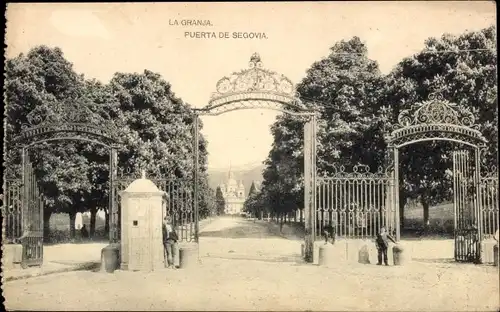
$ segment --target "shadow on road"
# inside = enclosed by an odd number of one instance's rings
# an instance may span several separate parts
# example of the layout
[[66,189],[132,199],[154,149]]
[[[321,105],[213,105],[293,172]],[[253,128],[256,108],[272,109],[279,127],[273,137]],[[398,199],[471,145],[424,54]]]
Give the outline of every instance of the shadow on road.
[[244,255],[209,255],[205,258],[213,258],[229,260],[255,261],[267,262],[278,263],[284,263],[303,264],[306,262],[302,259],[300,255],[272,257],[268,256],[262,256],[254,255],[256,256]]
[[452,258],[437,258],[433,259],[425,258],[412,258],[412,261],[426,263],[458,263]]
[[200,233],[200,237],[207,237],[230,238],[274,238],[279,237],[279,235],[275,235],[269,231],[266,227],[261,227],[259,230],[254,227],[250,231],[248,226],[238,225],[239,226],[213,231],[207,231]]
[[291,240],[303,240],[303,226],[299,224],[284,224],[281,230],[278,223],[259,220],[254,221],[250,219],[237,219],[232,221],[233,223],[231,227],[224,228],[211,231],[207,230],[200,233],[200,237],[227,238],[233,239],[240,238],[249,238],[270,239],[281,238]]

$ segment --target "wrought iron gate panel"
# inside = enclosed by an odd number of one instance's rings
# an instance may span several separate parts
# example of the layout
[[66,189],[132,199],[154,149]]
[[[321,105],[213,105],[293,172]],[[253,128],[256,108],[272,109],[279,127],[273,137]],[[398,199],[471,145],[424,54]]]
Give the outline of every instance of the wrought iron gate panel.
[[478,194],[475,181],[475,167],[469,156],[469,151],[453,151],[453,174],[455,230],[455,260],[462,262],[478,262],[481,256],[480,247],[481,240],[480,237],[480,226],[478,203],[476,194]]
[[353,172],[346,172],[345,167],[341,165],[331,177],[323,177],[317,178],[317,196],[316,209],[317,219],[316,228],[321,234],[326,226],[334,226],[338,237],[353,238],[365,238],[374,237],[381,227],[385,227],[392,233],[395,227],[394,220],[395,211],[392,198],[393,176],[391,172],[387,172],[381,169],[375,173],[369,172],[369,167],[364,165],[353,166]]
[[479,194],[480,198],[479,200],[480,204],[479,206],[481,210],[482,229],[483,238],[493,238],[494,234],[499,228],[499,202],[498,191],[499,185],[498,172],[496,168],[492,168],[491,170],[480,177],[480,190]]
[[22,204],[23,184],[21,179],[6,179],[5,184],[5,194],[3,210],[3,214],[5,230],[4,238],[7,243],[12,243],[19,239],[22,235],[22,223],[23,225],[22,216]]
[[22,262],[21,264],[23,268],[30,266],[41,266],[43,262],[43,202],[40,190],[38,186],[34,170],[27,151],[23,150],[23,182],[22,217],[23,234],[20,239],[23,249]]
[[196,218],[194,208],[194,201],[192,181],[184,179],[169,180],[161,179],[157,180],[153,179],[152,180],[158,187],[158,188],[166,193],[164,200],[164,215],[170,217],[173,225],[179,237],[179,241],[191,242],[196,240]]

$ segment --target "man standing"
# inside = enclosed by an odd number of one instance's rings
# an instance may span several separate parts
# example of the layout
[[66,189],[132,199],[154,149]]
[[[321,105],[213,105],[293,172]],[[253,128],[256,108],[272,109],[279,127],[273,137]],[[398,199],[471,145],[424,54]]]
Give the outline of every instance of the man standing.
[[177,235],[172,225],[170,217],[164,217],[163,228],[163,239],[165,258],[165,267],[175,269],[174,260],[177,253],[178,247],[177,241],[178,239]]
[[389,240],[390,240],[394,243],[396,243],[394,239],[389,235],[384,226],[380,230],[379,234],[377,234],[376,243],[377,248],[378,252],[378,261],[377,265],[382,265],[382,257],[386,266],[388,265],[388,260],[387,253],[389,245],[388,239]]

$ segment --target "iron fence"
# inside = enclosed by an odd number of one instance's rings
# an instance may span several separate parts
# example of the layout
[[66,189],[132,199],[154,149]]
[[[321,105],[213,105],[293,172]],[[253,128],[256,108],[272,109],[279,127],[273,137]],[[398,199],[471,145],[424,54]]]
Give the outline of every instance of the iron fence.
[[4,221],[4,242],[8,243],[12,243],[17,240],[22,236],[22,228],[23,220],[22,205],[23,185],[21,179],[5,179],[5,186],[4,203],[2,209],[2,213]]
[[393,197],[393,180],[392,175],[382,171],[375,173],[369,172],[365,166],[356,166],[353,171],[349,173],[345,172],[343,168],[331,177],[318,178],[317,187],[316,213],[317,229],[322,234],[326,226],[332,226],[336,231],[337,236],[348,238],[367,238],[374,237],[381,227],[386,227],[392,233],[395,227]]
[[498,191],[499,183],[498,176],[497,172],[491,172],[493,173],[485,177],[481,177],[480,182],[480,200],[481,214],[483,234],[483,238],[492,238],[497,230],[499,229],[499,204]]

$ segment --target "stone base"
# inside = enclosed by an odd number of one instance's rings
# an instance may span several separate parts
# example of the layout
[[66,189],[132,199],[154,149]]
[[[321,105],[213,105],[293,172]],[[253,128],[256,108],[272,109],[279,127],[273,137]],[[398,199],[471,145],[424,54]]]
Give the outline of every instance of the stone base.
[[6,244],[4,245],[3,246],[3,253],[2,260],[3,268],[6,269],[11,269],[20,268],[21,266],[23,249],[21,244]]
[[[335,253],[335,263],[346,262],[368,264],[375,264],[378,260],[378,252],[375,243],[370,240],[337,240],[334,245],[329,243],[325,245],[325,242],[316,242],[314,246],[314,264],[320,265],[320,248],[327,246],[332,250],[327,253]],[[388,249],[388,261],[389,265],[394,265],[393,250],[394,245],[392,243]],[[405,263],[409,262],[411,259],[411,251],[405,249],[404,253]]]
[[335,247],[336,246],[334,246],[330,244],[325,244],[327,245],[319,246],[318,249],[318,265],[321,266],[328,267],[332,267],[336,264],[338,263],[338,253]]
[[487,264],[494,264],[494,247],[496,243],[496,241],[492,240],[486,240],[481,243],[482,257],[482,263]]
[[187,245],[181,246],[179,248],[179,268],[184,269],[189,268],[193,268],[198,267],[200,263],[199,258],[199,248],[198,244],[189,244],[191,245]]

